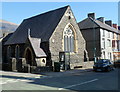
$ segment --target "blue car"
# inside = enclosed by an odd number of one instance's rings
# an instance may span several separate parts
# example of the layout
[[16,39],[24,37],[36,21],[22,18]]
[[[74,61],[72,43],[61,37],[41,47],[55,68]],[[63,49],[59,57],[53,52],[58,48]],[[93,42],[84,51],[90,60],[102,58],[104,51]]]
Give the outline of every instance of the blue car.
[[114,66],[112,62],[111,63],[109,59],[100,59],[94,64],[93,69],[95,71],[110,71],[114,69],[114,67],[112,66]]

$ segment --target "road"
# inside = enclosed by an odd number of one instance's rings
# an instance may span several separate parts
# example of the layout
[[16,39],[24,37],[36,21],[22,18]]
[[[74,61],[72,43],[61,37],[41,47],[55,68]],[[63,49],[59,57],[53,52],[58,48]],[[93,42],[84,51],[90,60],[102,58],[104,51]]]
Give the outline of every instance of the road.
[[14,76],[14,77],[11,75],[7,76],[3,76],[2,79],[2,90],[67,90],[71,91],[86,90],[110,90],[108,91],[112,90],[111,92],[118,92],[113,90],[118,90],[118,83],[119,71],[120,69],[115,69],[114,71],[108,72],[96,72],[90,71],[92,72],[76,73],[70,74],[59,76],[55,76],[39,77],[25,78]]

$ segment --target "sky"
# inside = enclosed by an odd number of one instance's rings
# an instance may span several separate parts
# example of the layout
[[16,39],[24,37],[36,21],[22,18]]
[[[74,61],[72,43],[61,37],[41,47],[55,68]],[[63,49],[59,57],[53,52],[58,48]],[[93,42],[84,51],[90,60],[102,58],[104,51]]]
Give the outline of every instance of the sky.
[[118,25],[118,2],[2,2],[2,15],[0,15],[0,19],[6,20],[17,24],[20,24],[23,20],[24,19],[40,14],[48,11],[53,10],[58,8],[63,7],[67,5],[70,5],[75,17],[78,23],[79,22],[83,20],[83,19],[87,18],[87,14],[89,13],[93,13],[94,12],[96,16],[96,18],[101,17],[105,17],[105,20],[111,20],[114,22],[112,23],[117,23]]

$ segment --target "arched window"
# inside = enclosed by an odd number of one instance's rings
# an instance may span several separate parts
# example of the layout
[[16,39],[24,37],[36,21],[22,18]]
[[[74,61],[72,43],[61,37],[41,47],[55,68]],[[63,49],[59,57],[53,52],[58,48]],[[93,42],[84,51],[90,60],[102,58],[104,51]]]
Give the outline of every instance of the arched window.
[[19,46],[17,45],[15,49],[15,57],[18,58],[19,58]]
[[65,29],[63,34],[64,38],[64,51],[74,52],[74,33],[70,26],[69,27]]
[[11,56],[11,47],[9,45],[7,48],[7,60],[9,60]]

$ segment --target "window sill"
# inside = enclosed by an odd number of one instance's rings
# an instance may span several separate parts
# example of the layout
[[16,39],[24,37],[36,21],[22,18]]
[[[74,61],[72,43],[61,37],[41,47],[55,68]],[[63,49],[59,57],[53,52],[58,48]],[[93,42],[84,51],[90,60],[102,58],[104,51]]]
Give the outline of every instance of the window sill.
[[70,52],[71,56],[72,55],[76,54],[76,52]]

